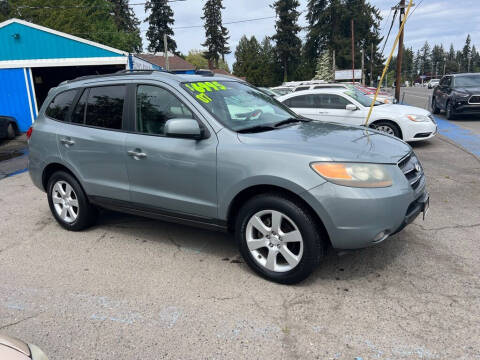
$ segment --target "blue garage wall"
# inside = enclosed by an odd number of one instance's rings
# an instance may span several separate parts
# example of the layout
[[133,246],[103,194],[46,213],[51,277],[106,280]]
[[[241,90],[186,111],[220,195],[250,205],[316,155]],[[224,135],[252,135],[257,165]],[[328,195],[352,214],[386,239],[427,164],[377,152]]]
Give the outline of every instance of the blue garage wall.
[[13,60],[52,59],[77,58],[102,57],[123,57],[124,55],[103,49],[99,47],[87,44],[17,23],[12,23],[0,28],[0,37],[2,40],[0,55],[0,61]]
[[17,68],[15,69],[0,69],[0,115],[12,116],[16,119],[20,129],[20,131],[25,132],[31,125],[35,116],[36,111],[32,105],[32,96],[29,97],[29,92],[32,85],[28,86],[29,70],[22,68]]

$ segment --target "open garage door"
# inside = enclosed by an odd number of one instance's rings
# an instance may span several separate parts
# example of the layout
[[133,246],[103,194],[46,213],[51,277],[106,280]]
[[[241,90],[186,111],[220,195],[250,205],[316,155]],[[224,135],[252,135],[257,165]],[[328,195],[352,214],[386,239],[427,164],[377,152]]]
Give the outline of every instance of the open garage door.
[[125,65],[102,65],[98,66],[79,66],[57,67],[45,67],[33,68],[31,69],[35,91],[34,91],[38,107],[40,108],[48,94],[48,92],[52,87],[56,87],[62,82],[66,80],[71,80],[81,76],[107,74],[116,72],[125,69]]

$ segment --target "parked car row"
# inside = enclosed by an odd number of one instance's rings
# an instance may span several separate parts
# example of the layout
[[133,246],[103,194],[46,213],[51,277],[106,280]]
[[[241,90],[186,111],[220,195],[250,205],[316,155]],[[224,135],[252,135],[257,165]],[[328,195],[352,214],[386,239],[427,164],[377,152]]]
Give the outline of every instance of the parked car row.
[[[50,91],[37,119],[27,134],[29,141],[29,173],[34,184],[47,194],[49,207],[55,220],[66,230],[79,231],[93,225],[100,207],[160,219],[233,232],[242,255],[252,270],[269,280],[287,284],[299,282],[309,276],[325,255],[328,246],[338,249],[354,249],[378,244],[401,230],[429,207],[429,197],[422,167],[409,144],[374,129],[350,125],[350,116],[359,125],[370,100],[358,91],[350,89],[333,89],[299,91],[280,98],[281,102],[240,80],[218,76],[178,75],[154,71],[144,71],[83,78],[63,83]],[[391,105],[377,103],[374,124],[382,131],[380,120],[391,119],[384,127],[398,121],[403,137],[416,139],[408,123],[429,127],[424,132],[435,130],[427,112],[419,113],[408,107],[387,111]],[[310,114],[310,108],[318,109],[318,104],[337,117],[338,122],[323,121],[323,114]]]

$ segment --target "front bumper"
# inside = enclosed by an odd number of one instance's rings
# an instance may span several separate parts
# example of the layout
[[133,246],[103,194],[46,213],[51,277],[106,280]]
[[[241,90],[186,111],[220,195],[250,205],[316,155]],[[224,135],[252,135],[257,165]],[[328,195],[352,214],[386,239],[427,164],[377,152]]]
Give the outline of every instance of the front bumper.
[[460,101],[455,104],[454,109],[454,110],[456,114],[475,115],[480,115],[480,104],[468,104],[468,103],[464,101]]
[[394,181],[394,186],[386,188],[355,188],[336,185],[328,182],[317,187],[303,194],[305,199],[314,209],[322,220],[328,233],[333,247],[337,249],[356,249],[375,245],[401,230],[410,223],[424,210],[429,198],[425,188],[425,181],[415,191],[400,171],[398,176]]
[[410,124],[407,129],[402,129],[403,135],[403,140],[407,142],[411,142],[427,140],[433,138],[437,134],[438,128],[436,123],[432,121],[427,122],[421,122]]

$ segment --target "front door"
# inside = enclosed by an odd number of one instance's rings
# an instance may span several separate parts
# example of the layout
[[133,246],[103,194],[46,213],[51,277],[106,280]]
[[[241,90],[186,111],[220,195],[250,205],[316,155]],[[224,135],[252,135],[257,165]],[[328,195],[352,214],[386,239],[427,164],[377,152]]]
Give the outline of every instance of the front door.
[[127,161],[128,174],[130,181],[131,201],[135,204],[175,213],[206,217],[215,218],[217,213],[216,178],[216,156],[217,140],[216,136],[212,131],[209,138],[200,140],[169,137],[165,136],[164,128],[167,121],[174,118],[181,119],[194,119],[198,121],[198,117],[190,107],[186,105],[181,96],[173,89],[155,85],[139,84],[132,88],[135,92],[135,132],[127,135],[126,142],[126,150],[129,155]]

